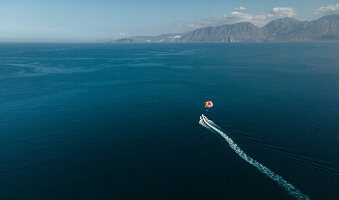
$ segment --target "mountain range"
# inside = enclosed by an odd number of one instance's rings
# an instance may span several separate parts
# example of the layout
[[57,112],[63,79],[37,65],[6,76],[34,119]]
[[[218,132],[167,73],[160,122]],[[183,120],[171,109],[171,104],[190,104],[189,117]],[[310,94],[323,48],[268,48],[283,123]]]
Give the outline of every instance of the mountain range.
[[164,34],[156,36],[138,36],[109,41],[113,43],[172,43],[176,42],[179,43],[197,43],[201,42],[216,43],[243,42],[282,42],[305,41],[328,40],[339,40],[339,15],[329,15],[313,21],[301,21],[288,17],[278,19],[274,20],[262,27],[259,27],[249,22],[244,22],[233,24],[228,24],[211,27],[200,28],[189,32],[176,34]]

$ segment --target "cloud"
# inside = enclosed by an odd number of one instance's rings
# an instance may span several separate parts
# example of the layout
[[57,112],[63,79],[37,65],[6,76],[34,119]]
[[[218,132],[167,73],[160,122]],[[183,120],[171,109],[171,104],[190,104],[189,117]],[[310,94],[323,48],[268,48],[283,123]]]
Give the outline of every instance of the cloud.
[[339,4],[337,4],[335,5],[323,6],[314,10],[315,15],[316,14],[323,15],[338,14],[339,14]]
[[238,11],[239,9],[239,11],[246,10],[248,8],[242,6],[238,7],[237,7],[233,9]]
[[288,7],[276,7],[274,8],[273,8],[271,13],[276,16],[281,17],[291,17],[296,15],[297,14],[295,10],[295,9]]
[[250,14],[240,12],[234,11],[236,12],[233,12],[229,14],[224,15],[224,20],[229,23],[235,23],[247,21],[251,21],[252,20],[254,16]]
[[[193,22],[187,23],[186,24],[187,28],[191,30],[198,28],[211,26],[215,26],[223,24],[232,24],[242,22],[250,22],[258,26],[262,26],[275,19],[285,17],[291,17],[297,15],[297,13],[294,8],[286,7],[276,7],[269,11],[258,14],[252,14],[244,12],[238,11],[241,9],[235,9],[238,10],[224,15],[222,16],[217,16],[199,20]],[[242,6],[238,8],[244,8]]]
[[120,31],[119,36],[126,36],[128,34],[125,32],[121,32]]

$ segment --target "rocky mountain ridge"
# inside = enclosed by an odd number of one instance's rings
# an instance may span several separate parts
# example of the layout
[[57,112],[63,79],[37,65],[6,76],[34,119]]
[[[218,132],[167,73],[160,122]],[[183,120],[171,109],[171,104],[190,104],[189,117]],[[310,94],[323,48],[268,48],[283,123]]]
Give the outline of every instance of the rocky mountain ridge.
[[329,40],[339,40],[339,15],[329,15],[313,21],[301,21],[287,17],[274,20],[262,27],[259,27],[249,22],[244,22],[233,24],[227,24],[214,27],[206,27],[197,29],[186,33],[172,34],[164,34],[157,36],[139,36],[120,39],[108,42],[117,43],[198,43],[202,42],[215,43],[246,42],[285,42],[306,41]]

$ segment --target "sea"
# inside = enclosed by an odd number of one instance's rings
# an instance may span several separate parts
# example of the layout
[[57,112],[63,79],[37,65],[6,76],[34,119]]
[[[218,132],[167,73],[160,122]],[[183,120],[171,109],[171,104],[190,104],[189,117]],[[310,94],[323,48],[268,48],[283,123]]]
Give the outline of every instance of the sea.
[[[108,44],[0,43],[0,199],[8,200],[111,199],[115,200],[216,199],[258,199],[262,200],[299,199],[309,199],[332,200],[339,199],[339,43],[323,42],[299,43],[164,44]],[[198,122],[202,113],[208,118],[210,127]],[[212,101],[214,106],[207,110],[204,106],[204,101]],[[291,194],[291,187],[300,192],[301,196]]]

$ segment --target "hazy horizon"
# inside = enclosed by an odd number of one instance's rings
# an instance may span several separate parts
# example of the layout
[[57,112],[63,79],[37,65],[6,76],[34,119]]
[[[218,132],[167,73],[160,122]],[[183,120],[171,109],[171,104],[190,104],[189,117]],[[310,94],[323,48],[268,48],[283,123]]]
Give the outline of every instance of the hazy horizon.
[[283,17],[292,17],[299,20],[314,20],[326,15],[335,14],[339,14],[339,4],[335,1],[329,0],[321,2],[304,0],[297,2],[291,0],[274,2],[264,0],[255,2],[247,1],[220,1],[210,2],[201,0],[180,2],[172,1],[162,1],[160,2],[151,0],[142,2],[133,0],[125,1],[118,0],[114,1],[109,1],[103,0],[94,2],[89,0],[79,1],[78,0],[70,2],[63,0],[56,2],[48,2],[40,0],[36,0],[20,1],[16,2],[5,0],[0,3],[0,23],[1,27],[0,42],[102,42],[108,39],[114,39],[142,35],[147,35],[151,36],[166,33],[176,33],[190,31],[200,27],[213,26],[224,24],[230,24],[247,21],[252,23],[258,26],[262,26],[272,20]]

